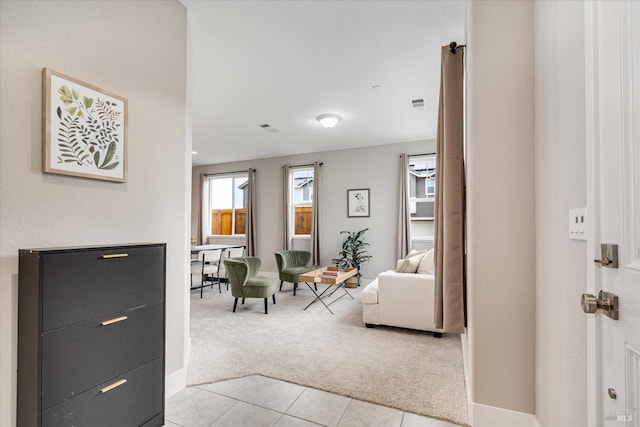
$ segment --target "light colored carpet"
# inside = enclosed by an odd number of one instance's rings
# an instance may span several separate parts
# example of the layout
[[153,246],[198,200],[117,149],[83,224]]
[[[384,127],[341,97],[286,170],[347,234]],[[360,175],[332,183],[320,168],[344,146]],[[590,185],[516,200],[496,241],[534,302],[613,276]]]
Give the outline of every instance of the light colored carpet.
[[346,296],[330,306],[336,315],[332,315],[318,302],[306,311],[302,309],[312,300],[312,292],[303,285],[293,297],[290,284],[286,284],[282,292],[276,292],[276,306],[269,299],[269,315],[264,315],[264,299],[247,299],[245,305],[238,304],[237,313],[232,313],[233,299],[223,286],[223,294],[206,289],[203,300],[199,298],[199,291],[191,291],[191,328],[192,350],[187,383],[193,385],[257,374],[279,379],[418,414],[446,420],[468,426],[467,410],[460,339],[458,335],[446,335],[440,339],[434,338],[430,333],[383,327],[368,329],[362,324],[361,287],[349,290],[355,299]]

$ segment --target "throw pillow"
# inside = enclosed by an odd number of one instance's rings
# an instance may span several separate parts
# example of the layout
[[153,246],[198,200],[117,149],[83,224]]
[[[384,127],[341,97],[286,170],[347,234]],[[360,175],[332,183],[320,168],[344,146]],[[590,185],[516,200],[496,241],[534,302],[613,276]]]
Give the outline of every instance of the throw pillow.
[[425,254],[425,251],[411,251],[396,270],[396,272],[405,273],[416,273],[416,272],[421,261]]
[[418,274],[434,274],[435,269],[434,262],[434,249],[430,249],[430,250],[426,252],[419,265],[417,271]]

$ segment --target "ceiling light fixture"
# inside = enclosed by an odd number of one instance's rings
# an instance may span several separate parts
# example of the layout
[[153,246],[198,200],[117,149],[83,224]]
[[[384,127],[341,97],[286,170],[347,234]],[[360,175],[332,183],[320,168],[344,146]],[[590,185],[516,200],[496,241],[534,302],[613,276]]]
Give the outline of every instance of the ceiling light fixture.
[[341,116],[340,116],[336,114],[323,114],[319,116],[318,115],[317,120],[323,127],[328,128],[332,128],[337,125],[337,123],[341,120]]
[[195,155],[199,153],[196,151],[192,151],[192,155]]

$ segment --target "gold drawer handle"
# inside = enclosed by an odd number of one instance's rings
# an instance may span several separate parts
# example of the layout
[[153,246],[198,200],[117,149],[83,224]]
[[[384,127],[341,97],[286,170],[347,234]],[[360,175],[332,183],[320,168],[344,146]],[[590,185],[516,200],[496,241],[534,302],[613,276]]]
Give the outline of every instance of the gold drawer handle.
[[102,255],[101,258],[104,259],[108,259],[119,258],[128,257],[128,254],[126,253],[119,253],[115,254],[110,254]]
[[100,392],[102,393],[106,393],[126,383],[127,381],[126,379],[122,379],[108,386],[101,389]]
[[120,322],[125,320],[129,317],[125,316],[121,316],[110,320],[104,321],[100,323],[101,326],[105,326]]

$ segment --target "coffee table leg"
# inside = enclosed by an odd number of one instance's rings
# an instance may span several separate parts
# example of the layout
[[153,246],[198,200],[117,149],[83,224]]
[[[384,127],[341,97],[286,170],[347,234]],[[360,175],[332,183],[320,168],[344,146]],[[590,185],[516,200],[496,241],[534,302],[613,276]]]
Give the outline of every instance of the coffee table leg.
[[[316,298],[309,303],[303,310],[303,311],[310,307],[312,304],[319,300],[327,309],[331,314],[334,314],[328,306],[323,300],[323,297],[326,292],[330,289],[330,285],[323,291],[319,294],[318,294],[310,284],[306,282],[304,282],[314,294]],[[332,293],[327,296],[334,294]]]

